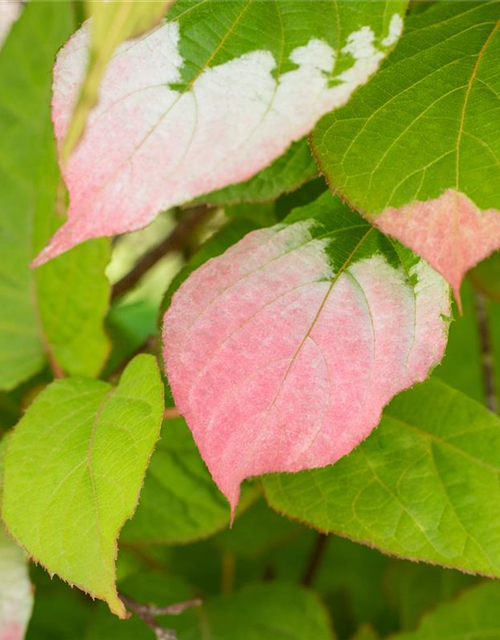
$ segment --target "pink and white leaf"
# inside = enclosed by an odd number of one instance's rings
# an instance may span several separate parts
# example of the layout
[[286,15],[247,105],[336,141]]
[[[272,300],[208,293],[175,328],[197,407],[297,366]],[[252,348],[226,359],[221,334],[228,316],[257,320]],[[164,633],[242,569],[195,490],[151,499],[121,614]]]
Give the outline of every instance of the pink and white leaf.
[[[247,477],[272,472],[297,471],[331,464],[350,452],[378,424],[383,407],[398,392],[427,377],[429,371],[441,360],[447,339],[450,305],[449,289],[443,279],[421,259],[408,271],[389,262],[381,251],[357,260],[354,252],[337,270],[331,266],[330,250],[342,251],[340,237],[314,237],[310,221],[302,221],[253,232],[224,254],[205,263],[182,284],[164,318],[163,338],[166,369],[177,407],[185,417],[207,466],[234,510],[239,498],[240,483]],[[366,224],[366,232],[355,252],[377,230]]]
[[[277,62],[269,50],[255,50],[218,65],[204,68],[183,92],[175,88],[182,80],[183,57],[180,52],[181,31],[177,22],[167,22],[148,35],[122,45],[111,60],[100,88],[100,102],[90,115],[84,138],[63,170],[70,197],[68,220],[33,264],[38,265],[81,242],[95,237],[128,232],[145,226],[162,210],[187,202],[201,195],[250,178],[286,151],[290,144],[308,134],[322,115],[346,103],[353,91],[368,80],[401,33],[403,19],[395,12],[388,34],[378,40],[370,27],[362,26],[348,36],[341,52],[336,51],[324,40],[312,37],[307,44],[295,48],[288,57],[294,68],[276,77]],[[83,80],[87,63],[89,28],[87,23],[69,41],[58,56],[54,74],[53,116],[57,141],[61,145]],[[339,53],[351,59],[351,66],[335,75],[335,66]]]
[[460,301],[460,286],[467,271],[500,247],[500,211],[493,209],[481,210],[464,194],[453,189],[448,189],[438,198],[422,202],[413,202],[398,208],[388,207],[373,222],[384,232],[396,238],[428,261],[450,284],[458,301]]

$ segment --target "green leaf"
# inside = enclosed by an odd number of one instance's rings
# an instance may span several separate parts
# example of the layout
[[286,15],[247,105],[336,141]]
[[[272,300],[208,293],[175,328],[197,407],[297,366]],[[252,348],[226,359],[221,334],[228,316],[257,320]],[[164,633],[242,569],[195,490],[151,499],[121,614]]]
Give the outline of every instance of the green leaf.
[[495,534],[499,529],[500,420],[477,403],[439,381],[431,380],[395,398],[385,411],[379,428],[349,456],[326,468],[292,475],[276,475],[263,478],[267,498],[272,508],[327,532],[334,532],[373,546],[387,553],[461,569],[467,572],[500,576],[500,538]]
[[249,585],[227,598],[215,598],[203,607],[195,620],[195,612],[191,613],[190,620],[186,617],[174,626],[178,630],[179,640],[203,640],[207,630],[213,640],[253,640],[333,640],[334,636],[327,613],[314,593],[299,587],[278,582],[274,583]]
[[109,255],[109,241],[90,242],[50,265],[33,273],[27,265],[63,220],[58,213],[63,206],[50,114],[51,74],[55,53],[74,28],[72,8],[68,3],[34,2],[27,6],[0,53],[0,137],[2,141],[0,160],[0,328],[0,389],[11,389],[40,370],[48,357],[56,370],[62,369],[72,374],[96,375],[109,351],[102,325],[108,302],[109,286],[104,274]]
[[134,512],[148,462],[159,433],[163,409],[163,388],[155,360],[152,356],[138,356],[129,364],[116,388],[104,382],[80,378],[58,380],[45,389],[32,404],[12,434],[5,460],[5,482],[2,516],[11,534],[36,560],[68,582],[107,602],[114,613],[123,617],[124,608],[116,593],[115,580],[116,539],[124,523]]
[[500,50],[500,1],[487,2],[436,2],[429,10],[408,19],[404,35],[396,50],[373,81],[361,89],[345,107],[325,116],[311,137],[316,157],[332,189],[369,217],[385,232],[393,235],[431,263],[450,283],[457,294],[464,272],[500,246],[500,136],[497,124],[500,116],[500,77],[498,73]]
[[483,638],[495,639],[500,637],[500,585],[496,582],[486,582],[468,591],[459,598],[448,603],[441,605],[423,618],[417,630],[413,632],[398,634],[391,636],[392,640],[469,640]]
[[[475,291],[476,281],[471,278],[467,278],[461,290],[462,306],[462,315],[455,310],[455,320],[450,327],[450,335],[445,357],[433,375],[441,379],[470,397],[484,404],[490,408],[500,401],[500,303],[493,299],[485,298],[480,291]],[[486,374],[490,380],[486,385]]]
[[[146,477],[140,503],[132,520],[126,524],[120,539],[128,543],[159,544],[186,543],[209,536],[227,526],[230,521],[230,512],[227,502],[217,488],[203,462],[183,419],[169,419],[164,422],[161,439],[152,458]],[[244,508],[257,496],[258,488],[250,485],[244,493],[242,507]]]
[[[500,38],[496,36],[500,14],[500,1],[487,2],[439,2],[420,15],[408,17],[403,38],[375,78],[355,95],[348,105],[324,117],[312,135],[312,144],[333,189],[339,190],[360,210],[375,216],[388,206],[400,207],[410,201],[437,198],[446,188],[459,187],[482,208],[498,207],[500,199],[499,173],[500,137],[493,124],[498,118],[498,98],[495,94],[495,85],[499,80],[495,71]],[[486,84],[489,74],[494,84],[490,89]],[[467,96],[470,81],[474,95]]]
[[439,603],[453,598],[461,591],[477,582],[478,578],[457,571],[447,570],[420,563],[398,562],[393,565],[387,576],[385,587],[392,601],[397,607],[399,618],[399,628],[403,630],[416,628],[423,614],[432,609]]
[[313,177],[317,175],[318,171],[306,139],[291,144],[284,155],[275,160],[271,165],[247,181],[226,187],[201,197],[195,201],[214,205],[237,204],[244,202],[265,202],[275,199],[284,193],[291,192]]
[[496,252],[483,261],[472,270],[469,275],[471,280],[476,288],[483,292],[487,297],[500,302],[500,252]]
[[63,162],[67,159],[79,141],[84,132],[88,115],[98,100],[100,83],[103,77],[108,63],[117,47],[124,41],[152,28],[161,18],[167,9],[175,0],[114,0],[110,2],[96,2],[92,0],[86,0],[87,11],[92,19],[92,37],[86,74],[66,135],[62,149],[62,156]]

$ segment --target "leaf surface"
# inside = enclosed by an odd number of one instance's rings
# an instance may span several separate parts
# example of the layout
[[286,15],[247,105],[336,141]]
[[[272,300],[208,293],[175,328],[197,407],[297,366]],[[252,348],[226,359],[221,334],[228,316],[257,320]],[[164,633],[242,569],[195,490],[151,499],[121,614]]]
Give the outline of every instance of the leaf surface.
[[427,377],[429,370],[441,360],[448,335],[449,291],[445,281],[424,262],[383,235],[327,192],[311,205],[296,210],[282,224],[252,232],[218,258],[209,261],[191,275],[177,291],[164,318],[163,335],[165,364],[176,406],[185,417],[209,470],[234,510],[243,478],[273,471],[293,471],[332,464],[363,440],[378,423],[383,406],[399,391]]
[[60,181],[50,117],[51,70],[56,52],[73,28],[72,7],[66,3],[33,2],[27,6],[0,54],[0,140],[0,389],[11,389],[40,370],[48,358],[56,368],[74,374],[95,375],[101,367],[108,351],[108,342],[103,329],[103,320],[108,304],[109,284],[103,273],[109,258],[109,242],[105,240],[92,241],[34,273],[28,267],[33,255],[39,251],[62,221],[59,209],[63,198],[58,187]]
[[104,382],[81,378],[64,379],[54,382],[37,397],[16,428],[9,443],[5,461],[5,480],[2,516],[10,532],[33,558],[68,582],[107,602],[113,612],[122,617],[126,614],[116,592],[115,581],[116,540],[124,523],[134,512],[148,462],[159,433],[163,410],[163,387],[153,356],[137,356],[129,365],[116,388]]
[[345,108],[327,116],[320,122],[312,137],[316,156],[333,190],[340,193],[377,224],[382,231],[392,235],[421,255],[449,281],[457,296],[464,273],[500,245],[500,132],[498,126],[500,115],[500,75],[497,68],[500,55],[500,1],[489,2],[439,2],[408,21],[404,37],[393,55],[371,84],[357,94]]
[[396,398],[386,409],[379,428],[363,444],[333,467],[291,475],[276,475],[263,479],[267,498],[273,508],[324,531],[338,533],[391,554],[460,569],[466,572],[500,576],[500,519],[497,507],[500,494],[498,478],[500,471],[500,420],[479,404],[437,380],[431,380]]
[[96,2],[92,0],[86,0],[85,4],[88,13],[92,18],[91,37],[85,74],[71,118],[62,148],[62,160],[66,161],[83,134],[90,110],[96,105],[99,97],[99,87],[110,59],[118,46],[124,41],[154,27],[161,19],[167,8],[176,0],[114,0],[110,2]]
[[268,167],[258,173],[247,181],[226,187],[200,197],[198,201],[209,204],[219,205],[230,204],[238,204],[244,202],[264,202],[273,200],[285,193],[293,191],[318,174],[318,170],[310,150],[307,140],[303,139],[297,142],[292,143],[288,150]]
[[[238,640],[302,640],[309,638],[316,640],[334,640],[334,636],[327,613],[316,594],[297,586],[276,582],[278,583],[248,585],[228,598],[214,598],[205,608],[206,624],[212,637],[218,640],[234,640],[236,628]],[[194,622],[181,622],[177,625],[179,640],[201,640],[204,636],[203,622],[198,619]]]
[[[111,60],[101,85],[100,102],[91,114],[84,138],[63,172],[70,194],[69,220],[35,261],[38,265],[80,242],[93,237],[118,234],[145,226],[162,210],[249,178],[286,152],[291,143],[304,138],[323,114],[345,103],[356,88],[367,81],[401,34],[405,1],[338,3],[332,0],[311,3],[307,0],[234,1],[216,0],[195,3],[180,0],[169,13],[169,20],[145,37],[122,45]],[[89,37],[88,24],[71,38],[58,57],[54,79],[53,117],[59,142],[64,138],[84,75]]]

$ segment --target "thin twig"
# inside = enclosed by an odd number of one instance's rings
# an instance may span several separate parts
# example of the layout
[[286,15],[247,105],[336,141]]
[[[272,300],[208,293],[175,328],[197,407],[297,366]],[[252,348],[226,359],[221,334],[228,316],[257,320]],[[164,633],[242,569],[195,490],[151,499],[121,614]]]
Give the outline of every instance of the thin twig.
[[305,586],[311,586],[313,583],[327,547],[328,537],[324,534],[318,533],[314,546],[303,576],[302,583]]
[[203,603],[199,599],[195,599],[188,601],[162,607],[140,603],[125,595],[120,592],[119,597],[127,609],[138,617],[148,626],[153,630],[156,636],[157,640],[177,640],[177,636],[175,631],[162,627],[156,620],[156,616],[169,615],[178,615],[190,608],[199,606]]
[[480,346],[481,351],[480,355],[486,406],[491,412],[498,413],[498,403],[496,391],[494,361],[491,342],[486,305],[486,299],[484,295],[481,291],[475,290],[474,294],[477,319],[478,323]]
[[169,253],[183,249],[193,232],[198,228],[212,215],[215,210],[205,205],[199,205],[185,210],[181,219],[171,234],[160,243],[143,256],[137,263],[133,269],[114,285],[112,293],[112,300],[116,300],[135,287],[135,286],[149,270],[165,256]]
[[176,407],[167,407],[164,412],[164,419],[168,419],[177,418],[181,415],[179,411]]

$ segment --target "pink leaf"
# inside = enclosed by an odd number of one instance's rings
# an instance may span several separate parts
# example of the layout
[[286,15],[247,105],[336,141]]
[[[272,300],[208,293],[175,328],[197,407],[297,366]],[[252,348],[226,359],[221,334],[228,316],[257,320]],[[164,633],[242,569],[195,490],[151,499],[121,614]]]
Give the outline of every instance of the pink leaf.
[[443,279],[425,263],[398,245],[394,246],[371,226],[327,195],[314,204],[327,214],[319,221],[311,218],[252,232],[223,255],[204,264],[186,280],[175,295],[164,319],[164,358],[176,405],[187,420],[201,453],[221,491],[227,496],[233,510],[238,500],[240,483],[247,477],[270,472],[295,471],[331,464],[352,450],[378,424],[383,406],[398,392],[427,377],[429,370],[441,360],[446,342],[449,310],[449,290]]
[[[362,23],[347,36],[340,51],[335,51],[326,41],[312,36],[307,43],[292,50],[284,62],[291,68],[276,78],[277,62],[270,51],[259,48],[214,66],[204,66],[184,90],[178,90],[184,63],[197,64],[194,60],[185,61],[180,52],[181,32],[178,22],[167,22],[145,37],[123,44],[112,58],[101,86],[99,104],[90,115],[85,136],[63,171],[70,197],[67,223],[57,231],[51,242],[33,263],[37,266],[86,239],[131,231],[147,225],[161,210],[189,201],[198,196],[249,178],[283,154],[290,145],[308,133],[322,115],[346,102],[355,88],[367,81],[401,33],[403,20],[396,12],[392,17],[388,34],[378,34]],[[85,72],[89,29],[87,24],[69,40],[59,55],[54,74],[53,118],[59,147],[64,138]],[[336,74],[335,67],[338,56],[351,63]],[[224,12],[224,3],[215,3],[213,11]],[[258,43],[258,28],[251,29]],[[296,36],[294,32],[283,36],[291,40]],[[358,20],[369,20],[368,12]]]
[[438,198],[422,202],[413,202],[398,209],[390,207],[385,210],[373,221],[383,232],[392,235],[428,261],[450,284],[458,301],[460,301],[460,286],[466,272],[472,267],[500,247],[500,211],[493,209],[481,211],[466,195],[453,189],[448,189]]

